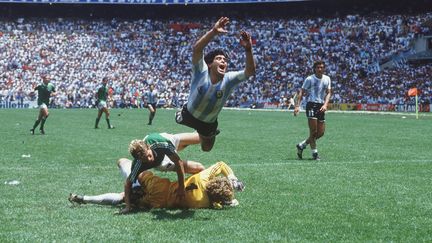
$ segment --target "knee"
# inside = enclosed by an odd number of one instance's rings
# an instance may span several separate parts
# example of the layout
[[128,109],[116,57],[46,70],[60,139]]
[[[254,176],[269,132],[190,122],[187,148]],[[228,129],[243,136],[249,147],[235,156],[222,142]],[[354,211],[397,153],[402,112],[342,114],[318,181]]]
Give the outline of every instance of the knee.
[[138,177],[138,181],[140,182],[144,180],[145,172],[144,174],[143,172],[139,174]]
[[198,163],[198,165],[196,167],[197,173],[202,171],[206,168],[200,163]]
[[120,167],[121,167],[125,164],[126,164],[128,159],[124,158],[120,158],[117,162],[117,166]]
[[321,132],[317,134],[316,139],[318,139],[324,136],[324,132]]
[[318,132],[316,130],[312,130],[311,132],[310,130],[310,136],[311,138],[315,138],[316,139],[318,135]]

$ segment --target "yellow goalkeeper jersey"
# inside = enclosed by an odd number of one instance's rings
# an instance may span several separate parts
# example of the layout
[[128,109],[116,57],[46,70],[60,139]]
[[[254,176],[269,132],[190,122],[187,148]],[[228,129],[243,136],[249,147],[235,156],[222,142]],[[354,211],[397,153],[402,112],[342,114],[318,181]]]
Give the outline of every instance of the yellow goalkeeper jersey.
[[202,171],[189,177],[185,181],[185,188],[186,192],[185,199],[181,201],[178,201],[176,195],[176,191],[178,187],[178,182],[170,182],[169,179],[157,176],[150,172],[146,172],[145,176],[141,178],[140,183],[144,191],[144,196],[139,200],[138,204],[140,207],[155,208],[209,208],[211,204],[206,192],[205,191],[207,182],[213,178],[222,174],[226,177],[233,175],[233,171],[228,165],[223,162],[217,162],[217,163]]

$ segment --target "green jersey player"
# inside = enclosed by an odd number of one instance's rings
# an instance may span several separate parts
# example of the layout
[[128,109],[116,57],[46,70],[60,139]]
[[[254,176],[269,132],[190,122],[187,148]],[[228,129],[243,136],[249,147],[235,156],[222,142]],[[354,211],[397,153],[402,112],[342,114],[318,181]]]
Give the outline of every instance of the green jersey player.
[[95,129],[97,129],[102,113],[105,113],[105,116],[108,127],[108,129],[111,129],[115,127],[110,124],[110,122],[109,118],[110,114],[108,107],[107,101],[109,97],[109,90],[107,86],[108,80],[107,76],[102,79],[102,85],[98,90],[96,94],[97,101],[98,113],[95,124]]
[[30,129],[31,134],[34,134],[35,129],[37,128],[40,123],[40,132],[41,134],[45,134],[44,126],[47,118],[48,118],[49,114],[48,110],[48,106],[50,102],[50,97],[55,95],[55,89],[54,85],[50,83],[50,76],[48,75],[43,75],[42,77],[43,83],[37,86],[34,90],[38,92],[38,99],[37,101],[39,109],[39,114],[37,119],[34,124],[32,129]]

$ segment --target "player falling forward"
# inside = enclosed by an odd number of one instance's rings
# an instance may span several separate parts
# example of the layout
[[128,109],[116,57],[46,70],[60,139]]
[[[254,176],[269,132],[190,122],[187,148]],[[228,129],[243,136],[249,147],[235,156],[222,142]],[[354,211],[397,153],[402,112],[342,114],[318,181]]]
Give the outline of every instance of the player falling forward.
[[192,75],[190,92],[187,104],[183,106],[183,110],[176,113],[176,122],[183,125],[193,128],[199,133],[202,151],[210,151],[215,143],[215,137],[218,132],[218,123],[217,119],[220,112],[226,101],[237,85],[251,76],[255,74],[255,63],[252,51],[252,40],[250,34],[244,31],[240,31],[240,45],[244,48],[246,56],[246,62],[245,69],[241,71],[231,72],[227,72],[228,62],[228,56],[222,49],[211,50],[204,58],[203,51],[212,39],[221,34],[227,33],[226,28],[229,22],[228,17],[221,17],[214,25],[212,29],[205,33],[193,46],[192,63]]

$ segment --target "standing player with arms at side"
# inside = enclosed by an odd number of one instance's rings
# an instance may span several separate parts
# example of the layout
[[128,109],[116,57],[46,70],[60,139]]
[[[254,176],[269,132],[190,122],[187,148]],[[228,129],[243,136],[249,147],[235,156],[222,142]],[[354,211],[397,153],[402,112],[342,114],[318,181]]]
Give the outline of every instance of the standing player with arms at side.
[[39,109],[39,113],[38,118],[35,122],[32,129],[30,129],[31,134],[34,134],[34,132],[38,125],[40,124],[40,132],[41,134],[45,134],[44,126],[47,118],[48,118],[49,114],[48,110],[48,106],[50,102],[50,97],[55,95],[55,89],[54,85],[50,83],[50,76],[47,74],[41,76],[43,81],[43,83],[37,86],[37,87],[33,90],[38,91],[38,99],[37,101]]
[[307,77],[304,82],[299,92],[294,112],[294,116],[298,114],[301,101],[307,91],[307,96],[306,115],[308,119],[309,133],[309,137],[305,140],[296,145],[297,149],[297,154],[299,159],[303,159],[302,153],[309,143],[312,151],[312,156],[314,160],[320,160],[316,144],[316,141],[324,135],[325,129],[325,110],[326,112],[331,95],[331,81],[329,76],[324,75],[325,67],[325,63],[322,61],[316,61],[313,66],[314,74]]
[[102,80],[102,85],[98,90],[96,95],[97,101],[98,113],[95,124],[95,129],[97,129],[102,113],[105,113],[105,116],[108,127],[108,129],[111,129],[115,127],[110,124],[110,122],[109,118],[110,114],[107,101],[109,97],[109,89],[107,86],[108,82],[108,78],[105,76]]
[[204,56],[203,51],[213,38],[221,34],[227,33],[226,28],[229,22],[229,18],[225,17],[221,17],[214,25],[212,29],[206,32],[193,46],[191,88],[187,104],[183,106],[183,110],[176,113],[176,122],[183,125],[193,128],[199,133],[202,151],[210,151],[215,143],[215,137],[218,132],[218,123],[217,119],[219,114],[230,95],[238,84],[255,74],[256,68],[252,50],[252,39],[250,34],[244,31],[240,31],[240,45],[244,48],[246,58],[244,70],[231,72],[227,72],[228,62],[228,56],[223,50],[219,49],[212,50]]

